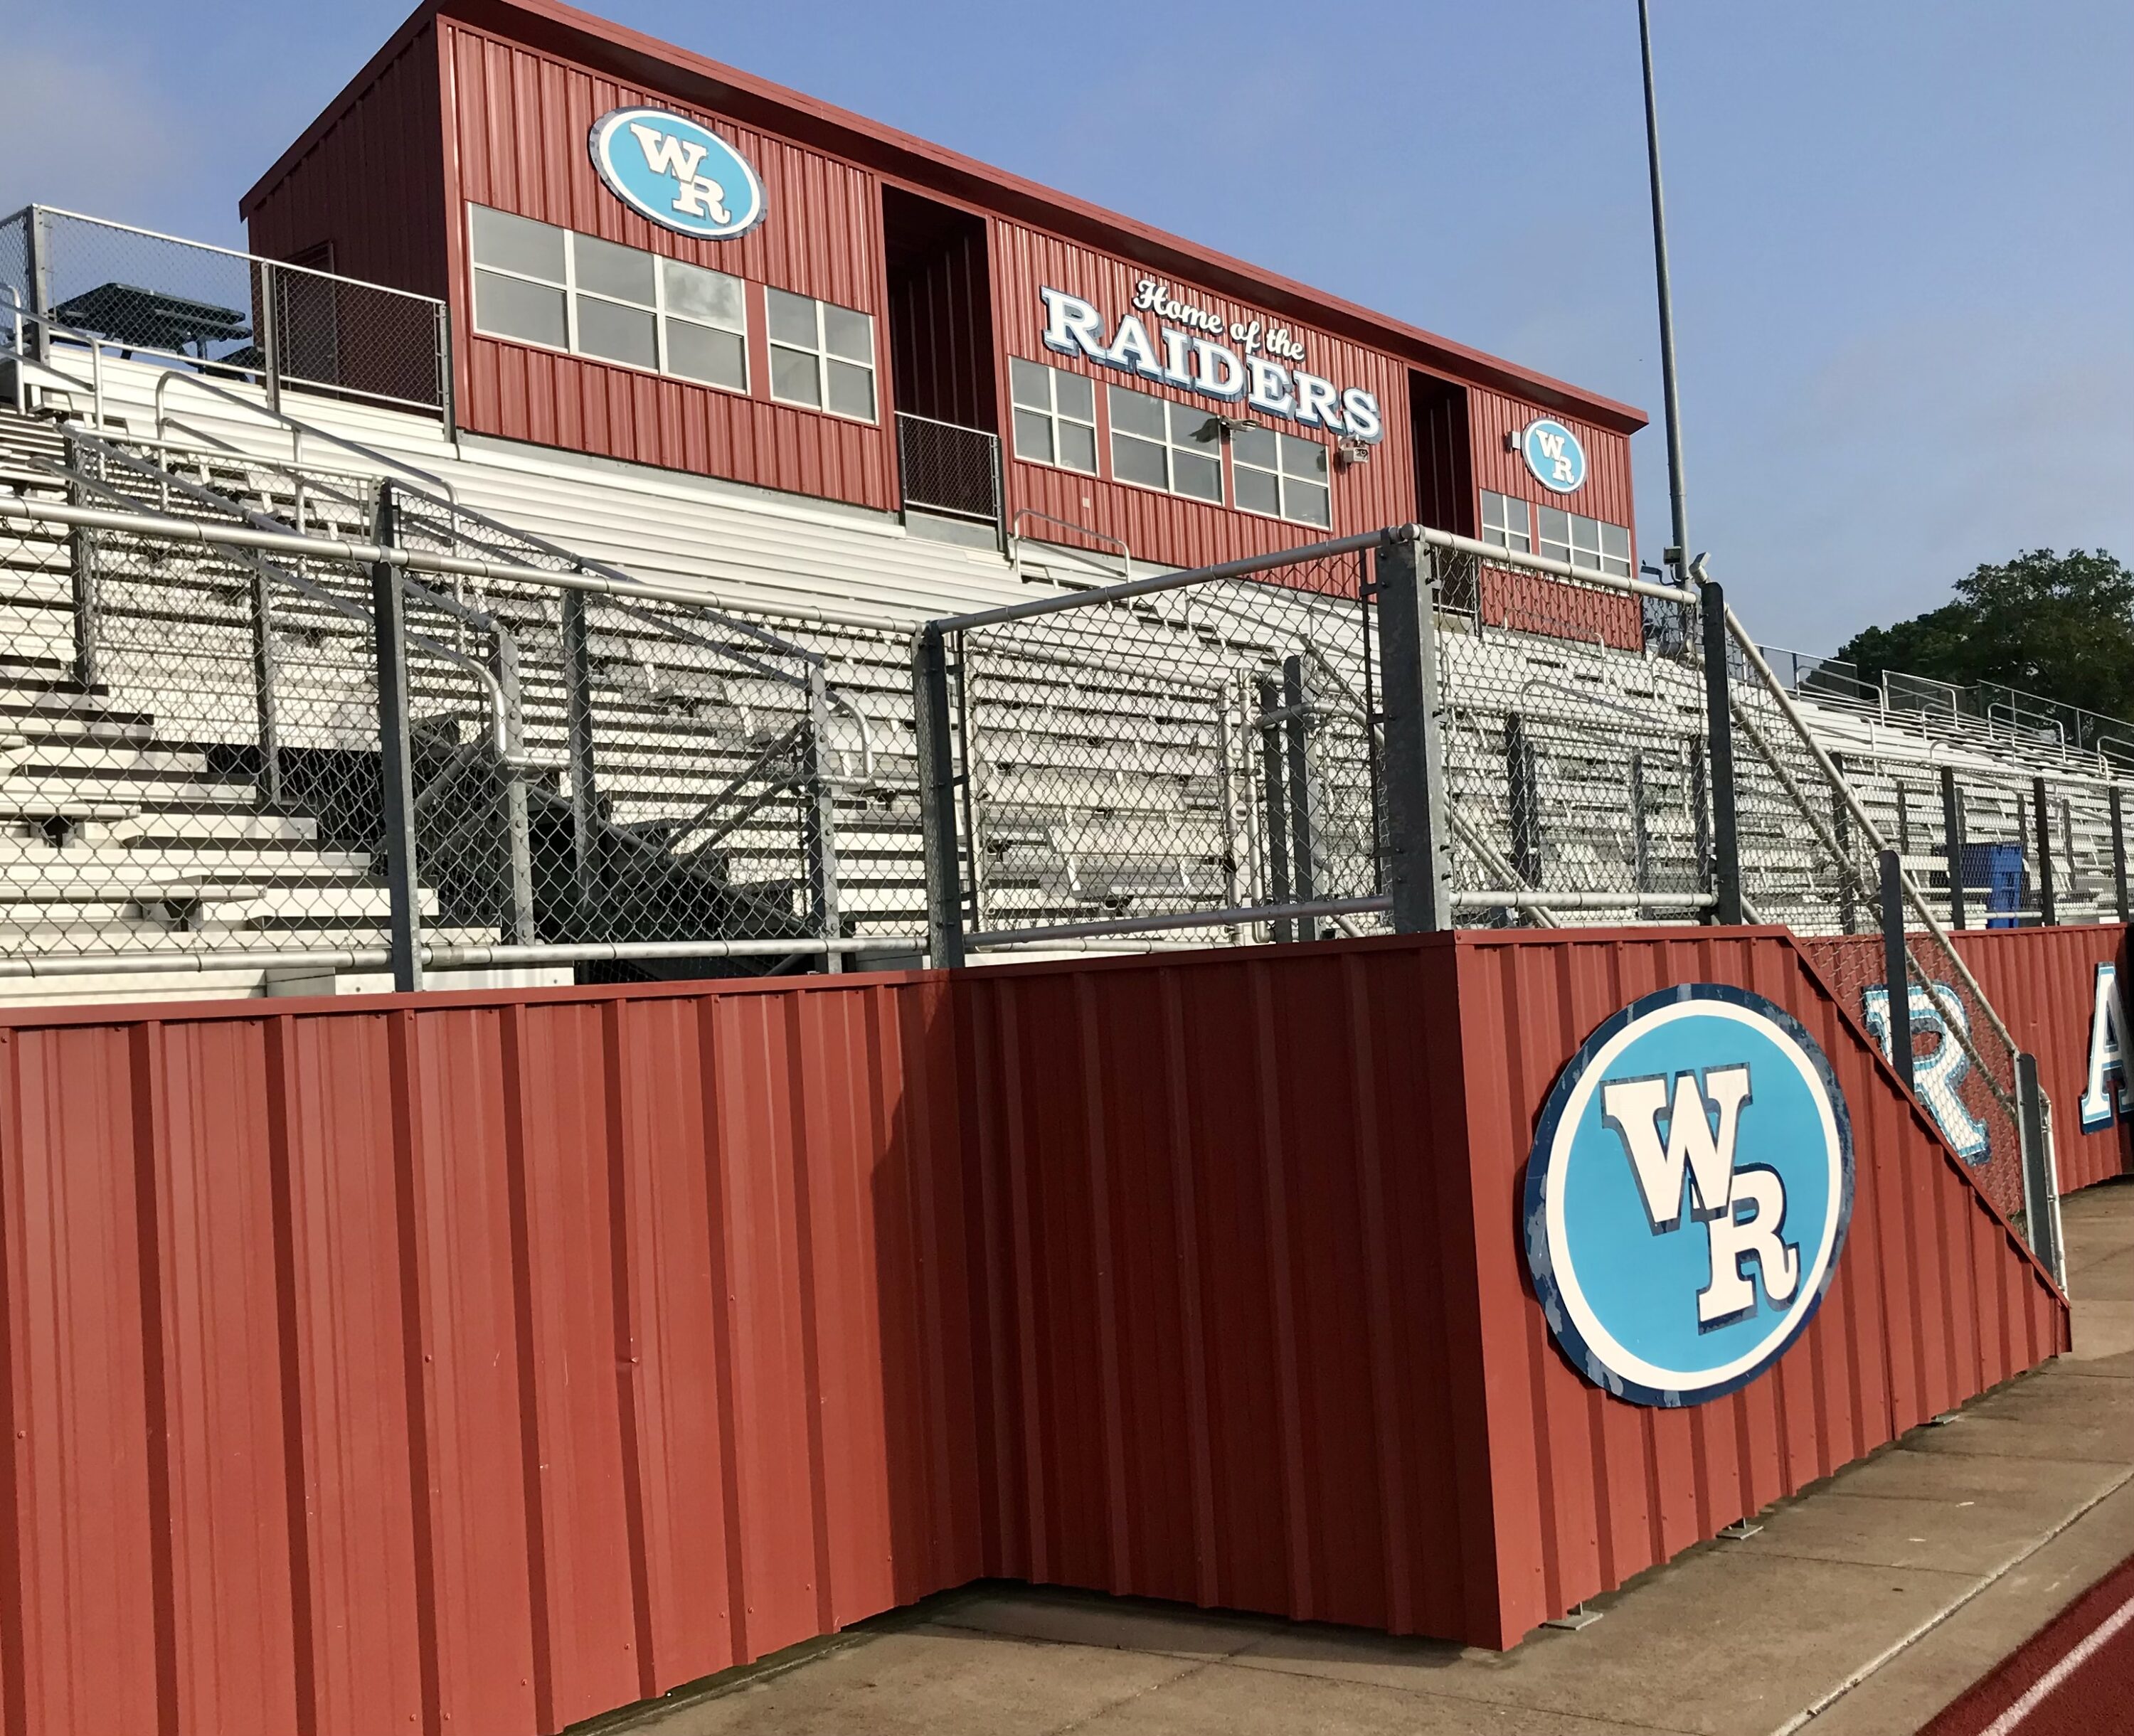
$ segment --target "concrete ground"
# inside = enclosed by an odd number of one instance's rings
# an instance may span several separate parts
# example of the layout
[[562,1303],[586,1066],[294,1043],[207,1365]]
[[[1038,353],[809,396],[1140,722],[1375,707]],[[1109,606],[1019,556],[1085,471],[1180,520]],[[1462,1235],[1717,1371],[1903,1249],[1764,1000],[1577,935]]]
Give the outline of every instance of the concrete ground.
[[2134,1179],[2086,1190],[2065,1202],[2074,1350],[1769,1512],[1757,1536],[1701,1546],[1592,1604],[1605,1618],[1579,1632],[1542,1631],[1504,1655],[1374,1633],[1079,1594],[987,1586],[953,1593],[585,1728],[611,1736],[1169,1736],[1597,1735],[1657,1731],[1761,1736],[1808,1728],[1815,1736],[1906,1736],[2134,1549]]

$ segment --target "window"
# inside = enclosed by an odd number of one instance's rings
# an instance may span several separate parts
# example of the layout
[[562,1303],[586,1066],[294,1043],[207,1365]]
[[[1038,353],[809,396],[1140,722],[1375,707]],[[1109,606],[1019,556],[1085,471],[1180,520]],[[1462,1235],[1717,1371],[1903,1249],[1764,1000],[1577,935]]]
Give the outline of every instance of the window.
[[1532,552],[1528,502],[1485,489],[1482,494],[1482,529],[1480,540],[1514,552]]
[[1631,576],[1630,540],[1627,528],[1569,513],[1543,504],[1538,508],[1539,553],[1543,557],[1565,562],[1580,569],[1625,578]]
[[835,414],[872,422],[876,417],[872,319],[864,314],[771,287],[767,292],[772,396],[784,402],[828,410]]
[[1114,479],[1219,504],[1224,499],[1219,451],[1221,424],[1212,412],[1118,387],[1108,388],[1108,405],[1112,427],[1112,465]]
[[1014,417],[1014,447],[1016,456],[1095,475],[1098,468],[1094,383],[1085,376],[1014,357],[1011,367]]
[[735,391],[748,389],[745,287],[739,278],[482,206],[471,206],[476,328],[485,333],[570,350],[599,359],[671,374]]
[[1328,449],[1324,444],[1267,428],[1252,427],[1237,430],[1232,437],[1236,500],[1240,508],[1324,528],[1331,526]]

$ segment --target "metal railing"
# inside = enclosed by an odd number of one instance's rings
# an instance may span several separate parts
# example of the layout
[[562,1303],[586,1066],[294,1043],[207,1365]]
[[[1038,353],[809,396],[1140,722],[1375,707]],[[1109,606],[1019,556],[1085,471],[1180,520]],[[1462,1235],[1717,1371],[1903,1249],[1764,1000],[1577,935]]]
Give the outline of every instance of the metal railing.
[[23,352],[46,362],[80,348],[152,357],[210,377],[256,383],[276,407],[285,388],[431,412],[451,422],[449,318],[443,301],[308,266],[267,258],[35,204],[0,221],[0,289],[17,297],[28,326]]
[[[838,687],[826,656],[669,588],[641,585],[431,493],[372,477],[290,471],[221,451],[140,451],[69,429],[50,495],[0,502],[14,536],[7,602],[20,623],[5,674],[15,731],[0,819],[0,976],[40,976],[177,969],[389,970],[405,986],[427,965],[563,963],[687,974],[824,965],[861,952],[915,952],[910,918],[881,898],[869,829],[894,779],[866,710]],[[291,527],[301,489],[311,535]]]
[[902,499],[905,507],[986,525],[1005,547],[1003,478],[999,438],[989,432],[899,411],[895,417]]

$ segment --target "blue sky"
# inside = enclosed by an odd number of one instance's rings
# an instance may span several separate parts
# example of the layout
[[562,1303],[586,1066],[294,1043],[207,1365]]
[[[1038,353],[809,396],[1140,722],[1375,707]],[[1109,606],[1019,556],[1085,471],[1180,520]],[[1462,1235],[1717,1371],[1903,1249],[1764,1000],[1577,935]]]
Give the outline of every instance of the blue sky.
[[[1827,650],[1861,626],[1934,606],[1970,567],[2037,545],[2102,547],[2134,560],[2134,180],[2125,166],[2134,7],[2108,0],[1654,0],[1693,536],[1762,638]],[[607,16],[1659,414],[1634,0],[1359,0],[1320,9],[1237,0],[1222,7],[818,1],[804,7],[600,0]],[[234,200],[401,19],[399,0],[201,0],[180,6],[107,0],[12,17],[8,104],[0,107],[0,210],[36,199],[210,239],[240,243]],[[1667,528],[1664,450],[1657,426],[1636,440],[1642,546],[1654,558]]]

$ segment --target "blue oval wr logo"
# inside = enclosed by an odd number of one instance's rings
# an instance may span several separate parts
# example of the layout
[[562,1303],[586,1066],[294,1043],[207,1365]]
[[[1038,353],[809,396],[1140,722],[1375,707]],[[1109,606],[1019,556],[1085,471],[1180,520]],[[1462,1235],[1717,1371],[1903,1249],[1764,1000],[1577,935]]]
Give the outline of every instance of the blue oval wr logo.
[[703,125],[684,117],[654,108],[632,108],[611,111],[594,124],[589,137],[589,152],[601,181],[616,197],[654,223],[698,239],[723,239],[741,235],[764,219],[765,193],[755,171],[734,147]]

